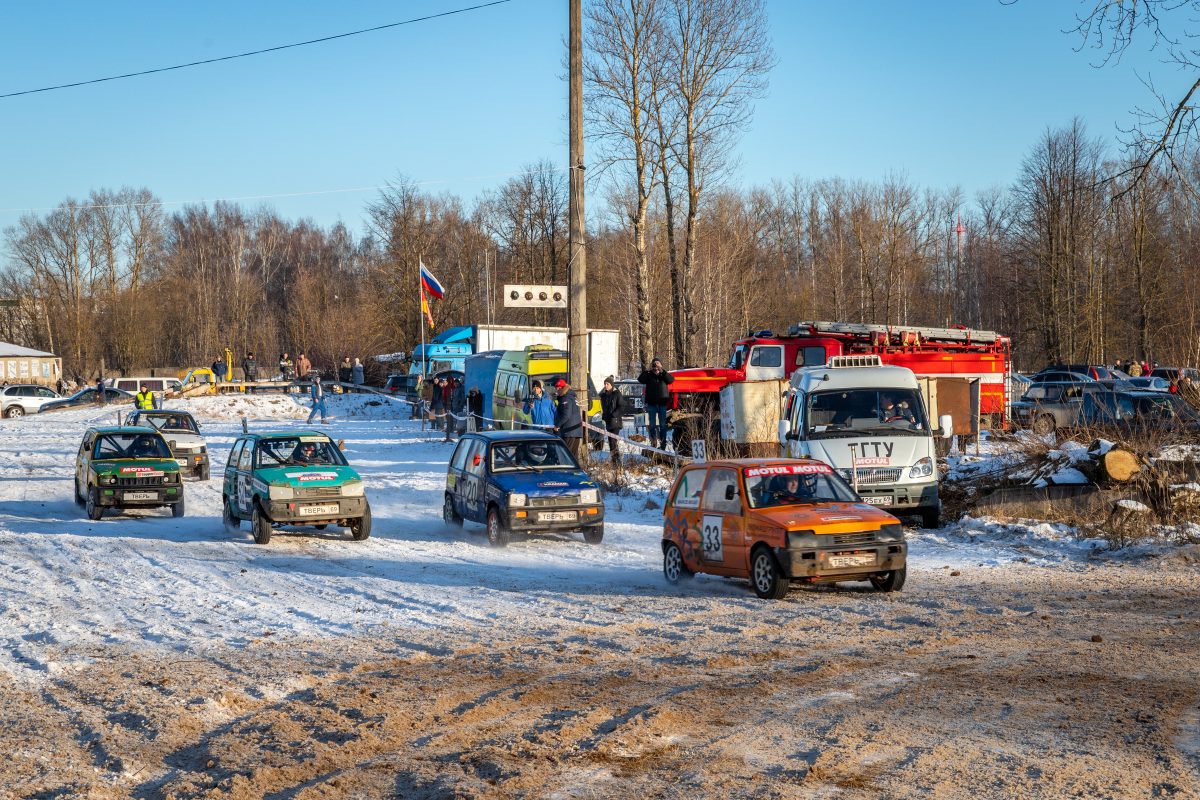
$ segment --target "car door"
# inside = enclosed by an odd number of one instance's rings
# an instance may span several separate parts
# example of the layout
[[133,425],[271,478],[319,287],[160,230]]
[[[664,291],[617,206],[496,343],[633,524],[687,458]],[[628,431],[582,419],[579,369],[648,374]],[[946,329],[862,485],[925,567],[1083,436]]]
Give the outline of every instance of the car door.
[[240,456],[246,440],[238,438],[228,456],[223,474],[223,496],[230,498],[230,502],[235,511],[240,509],[237,496],[237,462]]
[[76,460],[76,469],[75,473],[76,483],[80,491],[86,493],[88,490],[88,471],[92,449],[93,437],[90,433],[86,433],[81,444]]
[[460,517],[465,518],[462,494],[465,484],[465,465],[475,439],[463,437],[460,441],[449,463],[447,479],[447,492],[449,493],[454,510]]
[[466,454],[463,475],[463,488],[461,494],[464,519],[480,522],[486,521],[486,506],[487,443],[479,439],[471,439],[471,449]]
[[253,458],[255,446],[255,442],[248,439],[244,445],[236,463],[236,490],[237,506],[240,514],[248,517],[251,513],[253,508],[253,496],[251,486],[253,471]]
[[733,468],[713,467],[708,470],[700,505],[701,519],[700,557],[704,560],[707,569],[718,574],[743,576],[747,574],[747,564],[744,540],[744,518],[742,514],[742,493],[737,471]]
[[680,547],[686,567],[694,571],[707,571],[706,562],[699,556],[702,534],[700,504],[702,491],[707,472],[704,467],[693,467],[682,471],[664,517],[664,533]]

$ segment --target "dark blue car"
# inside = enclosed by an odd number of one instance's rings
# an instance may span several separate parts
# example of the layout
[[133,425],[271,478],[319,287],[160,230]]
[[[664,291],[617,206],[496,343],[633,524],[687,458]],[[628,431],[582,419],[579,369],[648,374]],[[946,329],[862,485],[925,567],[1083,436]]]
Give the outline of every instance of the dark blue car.
[[604,534],[604,508],[602,490],[578,464],[558,437],[542,431],[490,431],[463,435],[449,464],[443,514],[447,524],[460,526],[467,520],[485,524],[489,543],[498,547],[506,546],[513,531],[532,533],[581,530],[587,543],[600,544]]

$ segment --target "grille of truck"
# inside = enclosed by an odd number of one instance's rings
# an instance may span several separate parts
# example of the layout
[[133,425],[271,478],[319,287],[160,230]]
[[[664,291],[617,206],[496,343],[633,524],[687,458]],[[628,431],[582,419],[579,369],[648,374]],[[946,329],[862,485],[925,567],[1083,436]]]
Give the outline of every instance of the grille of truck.
[[858,532],[831,536],[834,545],[845,546],[868,544],[875,541],[876,535],[872,530],[868,532]]
[[577,505],[579,500],[577,495],[566,495],[562,496],[536,497],[528,497],[528,504],[532,507],[541,507],[564,506]]
[[875,467],[863,468],[861,467],[857,469],[857,481],[859,485],[868,485],[889,484],[899,482],[903,468],[881,468]]
[[122,477],[118,476],[116,485],[121,488],[125,489],[148,488],[154,488],[161,487],[164,483],[164,476]]

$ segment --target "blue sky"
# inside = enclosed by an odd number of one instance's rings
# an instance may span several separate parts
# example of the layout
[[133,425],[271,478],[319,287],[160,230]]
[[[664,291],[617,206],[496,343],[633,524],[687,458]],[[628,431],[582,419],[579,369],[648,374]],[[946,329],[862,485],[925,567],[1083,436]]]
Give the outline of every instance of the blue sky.
[[[563,79],[567,4],[558,0],[514,0],[506,5],[318,45],[157,75],[0,100],[0,231],[16,222],[22,209],[41,209],[101,187],[146,186],[167,202],[243,198],[294,193],[304,196],[241,201],[250,207],[266,202],[288,218],[308,217],[325,226],[340,220],[357,232],[372,191],[322,192],[376,186],[399,173],[469,199],[540,158],[566,163],[566,85]],[[1150,99],[1138,76],[1150,76],[1166,91],[1190,80],[1141,51],[1116,66],[1095,68],[1096,54],[1073,52],[1077,38],[1064,32],[1081,6],[1071,0],[960,0],[811,2],[766,0],[778,62],[769,89],[739,147],[740,168],[731,180],[745,186],[798,176],[876,180],[895,172],[924,187],[961,187],[969,197],[982,188],[1012,183],[1022,160],[1043,130],[1082,117],[1093,134],[1112,140],[1133,107]],[[10,4],[0,18],[0,93],[207,58],[348,31],[473,4],[473,0],[410,0],[395,2],[85,2]]]

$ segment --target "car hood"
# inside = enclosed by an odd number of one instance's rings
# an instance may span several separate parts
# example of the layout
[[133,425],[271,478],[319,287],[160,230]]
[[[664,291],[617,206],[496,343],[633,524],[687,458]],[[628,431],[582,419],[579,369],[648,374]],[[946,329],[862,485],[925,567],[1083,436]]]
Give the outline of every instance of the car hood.
[[819,534],[832,534],[876,530],[886,525],[894,524],[898,521],[893,515],[867,504],[855,503],[829,502],[763,509],[752,509],[748,512],[752,520],[788,530],[813,530]]
[[179,466],[174,459],[137,459],[95,460],[91,462],[92,469],[98,474],[113,474],[126,477],[135,477],[140,474],[151,473],[178,472]]
[[577,492],[582,489],[598,488],[598,484],[584,471],[572,469],[557,470],[526,471],[518,472],[507,472],[492,475],[492,482],[504,491],[521,493],[530,496],[551,496]]
[[309,486],[339,486],[345,483],[360,480],[360,476],[352,467],[337,465],[316,465],[312,466],[282,466],[255,470],[254,478],[268,484],[280,484],[294,487]]

